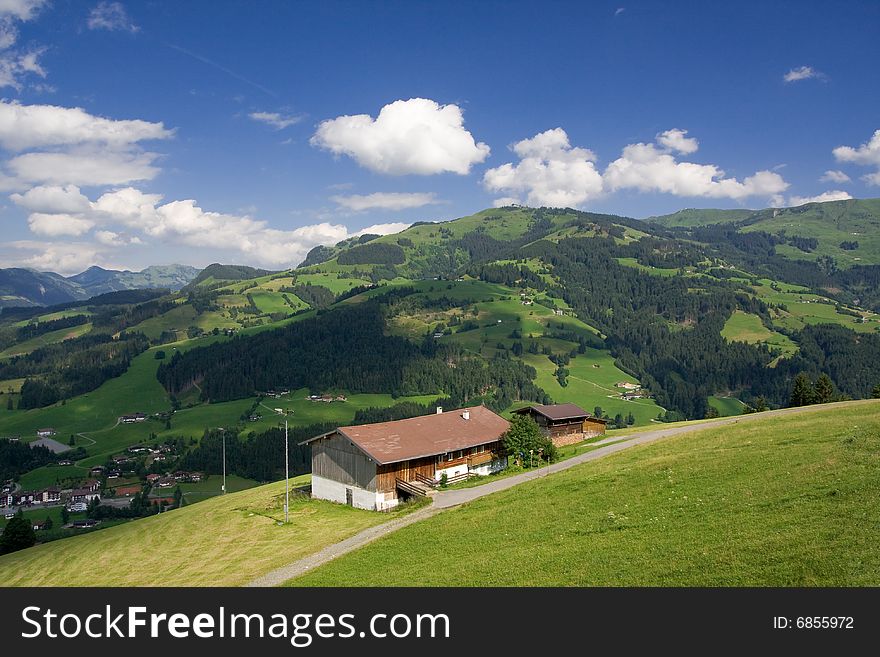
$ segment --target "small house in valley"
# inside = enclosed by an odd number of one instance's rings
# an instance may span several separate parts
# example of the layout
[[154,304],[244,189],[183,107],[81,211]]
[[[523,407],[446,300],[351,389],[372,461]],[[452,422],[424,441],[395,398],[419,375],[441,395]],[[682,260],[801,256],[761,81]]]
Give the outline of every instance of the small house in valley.
[[508,421],[482,406],[444,412],[439,407],[436,414],[388,422],[342,427],[302,442],[312,447],[312,496],[370,510],[387,510],[397,505],[402,497],[425,492],[444,477],[451,479],[475,474],[484,475],[503,469],[507,464],[501,441],[509,426]]
[[593,416],[571,402],[566,404],[534,405],[514,411],[519,414],[531,416],[539,426],[544,434],[549,437],[556,446],[562,446],[577,443],[591,437],[605,434],[607,421]]

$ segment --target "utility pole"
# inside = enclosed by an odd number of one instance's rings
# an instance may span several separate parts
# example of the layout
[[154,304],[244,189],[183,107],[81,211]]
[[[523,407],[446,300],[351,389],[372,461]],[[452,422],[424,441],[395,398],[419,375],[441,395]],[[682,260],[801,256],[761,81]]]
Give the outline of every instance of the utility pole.
[[277,407],[274,412],[284,416],[285,454],[285,494],[284,517],[285,524],[289,524],[289,461],[288,438],[288,423],[287,412]]
[[222,474],[223,478],[222,489],[222,494],[226,495],[226,469],[225,446],[225,428],[219,427],[219,431],[221,432],[222,440]]

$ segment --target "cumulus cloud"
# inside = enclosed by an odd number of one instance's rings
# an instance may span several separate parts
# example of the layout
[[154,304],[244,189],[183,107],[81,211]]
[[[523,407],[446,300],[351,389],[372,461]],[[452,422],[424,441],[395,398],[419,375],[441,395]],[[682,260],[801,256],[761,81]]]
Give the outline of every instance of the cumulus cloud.
[[91,207],[88,199],[76,185],[66,185],[62,186],[38,186],[28,190],[23,194],[16,193],[10,196],[11,200],[20,206],[33,212],[56,213],[78,213],[88,211]]
[[820,203],[832,201],[847,200],[853,198],[848,192],[838,190],[824,192],[818,195],[809,197],[793,196],[789,198],[788,204],[793,207],[816,202]]
[[28,218],[29,229],[36,234],[50,237],[67,236],[80,236],[90,231],[94,226],[94,222],[81,216],[61,213],[54,214],[40,213],[32,213]]
[[844,172],[837,170],[827,170],[820,179],[820,182],[846,183],[851,181],[850,177]]
[[87,26],[91,30],[127,31],[133,33],[137,33],[140,29],[130,18],[124,6],[119,2],[102,1],[91,10],[87,22]]
[[248,115],[252,120],[269,125],[277,130],[282,130],[301,121],[302,116],[283,115],[279,113],[271,112],[253,112]]
[[697,151],[699,146],[698,141],[694,138],[686,138],[688,130],[676,129],[671,129],[657,135],[656,139],[658,144],[667,148],[672,151],[676,151],[682,154],[690,154]]
[[11,87],[19,91],[23,88],[22,78],[29,74],[34,74],[43,78],[47,75],[38,60],[46,49],[36,46],[26,50],[21,50],[14,47],[18,39],[18,22],[26,22],[34,19],[41,8],[46,4],[46,0],[0,0],[0,88]]
[[[88,201],[88,208],[78,212],[33,212],[27,220],[31,230],[37,235],[55,237],[64,235],[81,236],[93,230],[92,236],[101,246],[114,247],[153,242],[235,252],[248,261],[276,267],[291,267],[302,261],[309,250],[320,244],[332,244],[352,236],[365,233],[384,234],[399,232],[410,224],[392,223],[377,224],[352,233],[345,225],[324,222],[287,230],[272,229],[266,222],[246,215],[235,215],[204,210],[192,198],[164,203],[161,195],[145,193],[131,186],[103,193],[94,201]],[[35,207],[61,206],[79,196],[78,188],[46,190],[16,195],[15,201],[24,207],[28,202]]]
[[824,74],[810,66],[800,66],[789,71],[783,76],[784,82],[789,83],[813,78],[825,80],[826,76]]
[[488,191],[509,193],[496,201],[496,205],[520,203],[523,195],[527,204],[577,207],[603,194],[632,188],[644,192],[658,192],[687,197],[727,198],[740,200],[753,196],[771,197],[784,191],[789,186],[779,174],[769,171],[760,171],[742,180],[726,177],[724,171],[714,165],[677,161],[677,154],[694,153],[698,147],[697,140],[687,136],[687,130],[673,129],[657,134],[657,143],[639,143],[627,145],[623,150],[622,156],[612,162],[601,173],[595,165],[595,155],[589,149],[572,147],[564,130],[556,128],[517,143],[512,148],[521,160],[516,164],[509,163],[486,171],[483,182]]
[[70,108],[48,105],[24,105],[17,102],[0,101],[0,146],[13,155],[3,163],[4,172],[0,172],[0,188],[19,191],[35,185],[52,187],[124,185],[134,181],[153,179],[161,170],[154,164],[159,155],[142,150],[141,141],[170,139],[175,134],[161,123],[141,120],[115,120],[93,115],[80,108]]
[[770,196],[781,193],[789,186],[778,173],[763,170],[741,180],[725,177],[725,172],[715,165],[678,161],[670,149],[661,148],[654,144],[637,143],[625,146],[621,157],[609,164],[605,171],[604,178],[607,190],[611,192],[623,189],[636,189],[643,192],[659,192],[688,197],[726,198],[740,200],[754,196]]
[[371,225],[352,234],[352,236],[357,236],[365,234],[384,235],[395,234],[400,232],[411,226],[412,224],[404,222],[391,222],[389,223],[384,223]]
[[500,200],[503,206],[522,202],[514,194],[524,195],[526,204],[545,206],[579,206],[602,193],[602,177],[595,167],[595,154],[586,148],[572,147],[565,131],[561,128],[555,128],[513,144],[511,148],[520,159],[517,164],[509,163],[485,171],[483,183],[487,190],[494,192],[505,192],[509,194]]
[[361,211],[377,209],[397,211],[416,208],[439,203],[434,193],[386,193],[378,192],[366,195],[340,195],[332,196],[331,200],[343,207],[357,212]]
[[165,128],[163,122],[150,122],[142,120],[114,120],[93,115],[80,108],[72,108],[48,105],[24,105],[17,102],[2,100],[0,104],[0,146],[10,151],[21,151],[38,148],[94,144],[115,148],[126,148],[141,141],[168,139],[174,136],[174,131]]
[[104,249],[94,243],[22,240],[18,241],[0,243],[0,258],[11,266],[30,268],[42,271],[51,271],[67,275],[81,272],[94,264],[107,264],[104,258]]
[[161,170],[152,164],[158,155],[154,153],[106,152],[83,151],[67,153],[27,153],[8,160],[5,165],[14,175],[16,180],[26,183],[36,183],[56,185],[69,184],[87,186],[118,185],[141,180],[149,180],[155,177]]
[[490,148],[484,143],[476,142],[472,134],[464,128],[463,112],[456,104],[442,105],[430,99],[414,98],[407,100],[398,100],[383,107],[375,119],[367,114],[343,116],[321,122],[310,141],[312,145],[329,151],[337,155],[346,155],[352,158],[361,166],[375,172],[392,175],[453,173],[463,175],[468,173],[473,165],[483,162],[489,156]]
[[833,155],[838,161],[867,166],[874,166],[878,168],[877,172],[867,174],[861,178],[869,184],[876,185],[880,185],[880,128],[873,133],[870,140],[856,148],[849,146],[840,146],[833,149]]

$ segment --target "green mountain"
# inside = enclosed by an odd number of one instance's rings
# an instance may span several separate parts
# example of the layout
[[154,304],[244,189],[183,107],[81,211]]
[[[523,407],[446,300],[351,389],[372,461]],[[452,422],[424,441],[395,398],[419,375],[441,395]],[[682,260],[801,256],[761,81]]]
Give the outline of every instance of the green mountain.
[[755,214],[756,210],[740,209],[731,209],[727,210],[715,209],[694,209],[690,208],[680,210],[672,214],[647,217],[646,222],[659,224],[666,227],[689,227],[710,225],[720,223],[733,223],[744,220]]
[[189,283],[190,287],[214,285],[221,282],[238,281],[260,277],[274,273],[269,270],[259,269],[242,265],[225,265],[218,263],[214,263],[209,265],[198,273]]
[[668,215],[647,218],[647,222],[678,230],[685,235],[689,233],[698,238],[706,233],[699,228],[722,225],[726,228],[733,228],[740,233],[765,233],[775,237],[775,253],[789,259],[816,262],[820,259],[837,268],[844,269],[859,265],[880,265],[880,199],[852,199],[848,200],[806,204],[790,208],[771,208],[758,211],[746,210],[684,210]]
[[[135,443],[171,441],[180,446],[179,462],[194,470],[216,471],[216,427],[242,438],[233,473],[249,480],[266,481],[278,476],[265,455],[277,444],[275,407],[288,411],[291,428],[305,436],[328,426],[411,416],[437,405],[483,404],[504,413],[533,402],[570,402],[607,417],[613,427],[742,412],[746,407],[788,406],[794,377],[802,372],[818,399],[870,396],[880,380],[880,265],[830,266],[827,259],[796,259],[778,251],[793,239],[735,223],[671,228],[630,218],[560,209],[510,207],[491,209],[449,222],[417,224],[398,234],[348,240],[326,249],[309,264],[279,273],[222,264],[208,268],[199,281],[176,292],[122,291],[52,307],[11,310],[0,315],[0,434],[32,439],[39,428],[52,427],[84,450],[75,466],[41,467],[20,475],[23,487],[74,483],[86,466],[101,465]],[[143,424],[119,424],[118,417],[138,411],[152,417]],[[84,282],[102,285],[105,273],[93,270]],[[306,467],[307,458],[294,449],[295,468]],[[333,403],[315,403],[311,395],[329,395]]]

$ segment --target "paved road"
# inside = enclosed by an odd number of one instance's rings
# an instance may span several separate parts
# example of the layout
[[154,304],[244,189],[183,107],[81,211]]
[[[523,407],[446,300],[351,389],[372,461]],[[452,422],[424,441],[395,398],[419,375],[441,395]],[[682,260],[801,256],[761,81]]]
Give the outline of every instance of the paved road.
[[844,402],[797,408],[782,409],[755,414],[724,418],[688,425],[648,430],[621,436],[611,436],[595,444],[604,446],[558,463],[470,488],[437,492],[431,506],[394,520],[369,528],[313,554],[267,574],[247,584],[250,587],[276,586],[347,553],[364,546],[387,534],[451,508],[517,485],[563,471],[586,462],[593,461],[638,445],[643,445],[667,438],[732,424],[747,423],[772,417],[808,413],[845,405],[878,403],[875,399],[856,402]]

